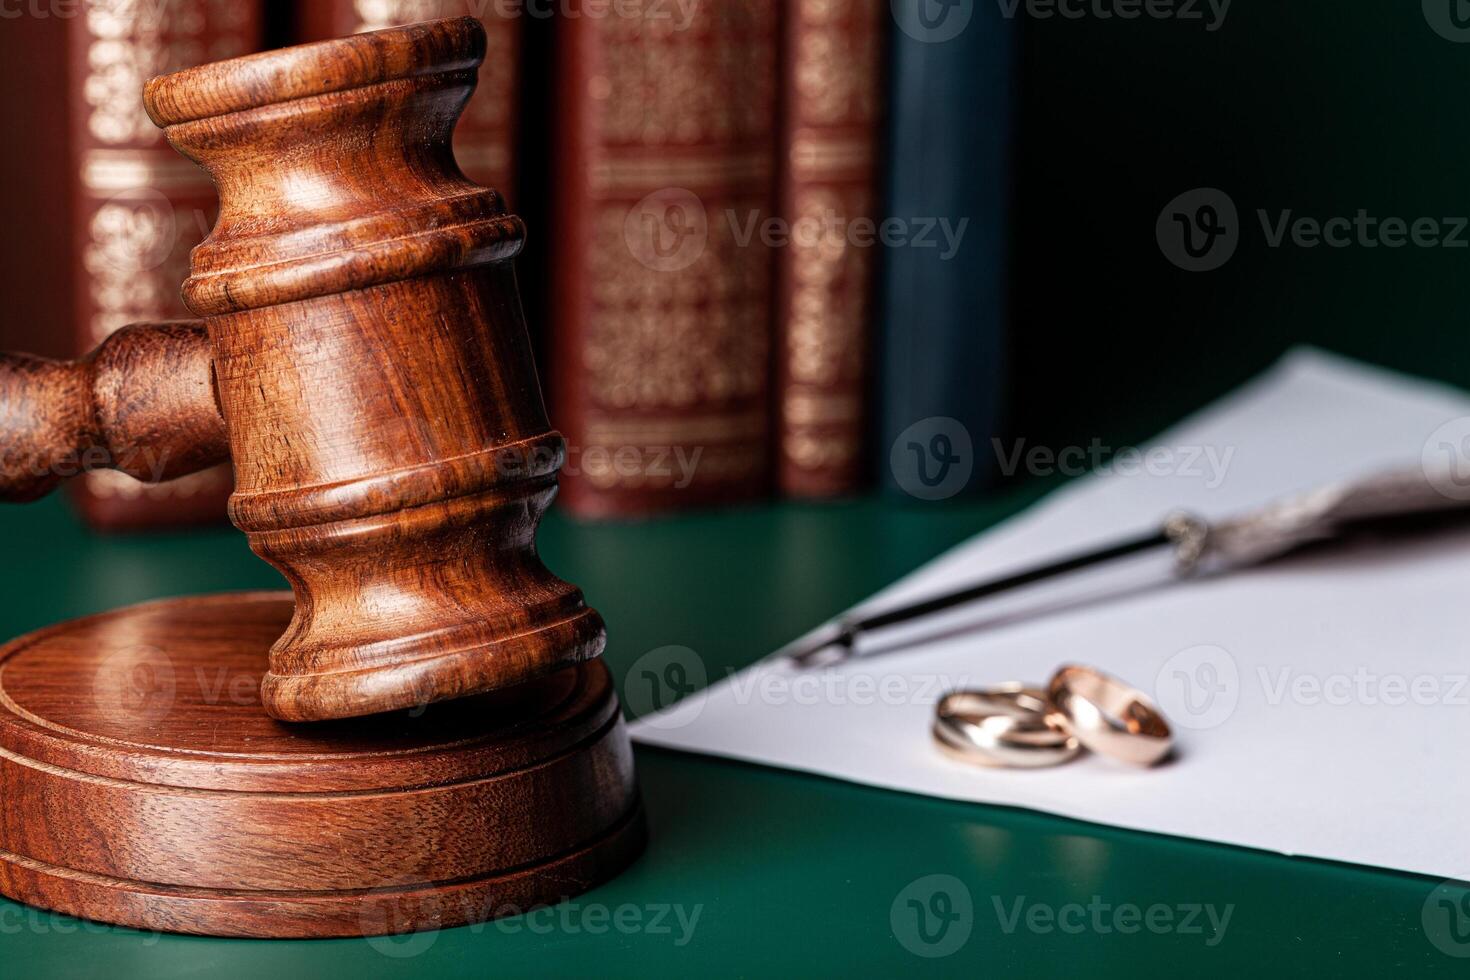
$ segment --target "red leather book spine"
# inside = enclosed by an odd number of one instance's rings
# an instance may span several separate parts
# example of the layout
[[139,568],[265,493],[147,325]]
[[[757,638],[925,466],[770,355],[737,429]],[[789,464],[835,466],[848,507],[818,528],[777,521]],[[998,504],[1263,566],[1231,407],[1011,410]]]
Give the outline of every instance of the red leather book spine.
[[477,86],[455,130],[454,146],[456,158],[464,174],[479,185],[497,190],[508,201],[516,200],[516,154],[524,21],[532,6],[500,0],[300,0],[297,9],[297,31],[299,41],[315,41],[455,16],[476,16],[487,31],[487,50]]
[[66,96],[68,79],[66,19],[23,16],[6,20],[0,31],[0,126],[9,135],[10,145],[0,156],[0,294],[4,297],[5,313],[0,318],[0,349],[60,358],[73,356],[70,210],[72,189],[67,166]]
[[676,508],[749,500],[770,491],[770,367],[772,255],[764,230],[775,201],[775,122],[779,35],[777,4],[768,0],[723,0],[719,3],[614,5],[601,17],[581,10],[558,21],[554,223],[551,250],[559,282],[551,297],[552,421],[569,440],[561,500],[573,513],[590,517],[647,515]]
[[[69,144],[71,195],[73,330],[78,350],[89,350],[117,328],[132,322],[188,316],[179,295],[191,248],[205,237],[214,220],[217,201],[212,184],[199,168],[173,151],[146,115],[141,98],[144,81],[155,75],[250,52],[261,45],[261,0],[85,0],[67,24]],[[130,529],[222,521],[233,478],[226,466],[167,483],[147,486],[115,472],[92,473],[74,483],[74,498],[87,522],[101,529]]]
[[791,497],[822,498],[857,492],[865,476],[875,243],[876,168],[886,0],[794,0],[785,8],[784,106],[780,161],[780,213],[790,232],[787,246],[779,250],[777,278],[776,347],[777,475],[780,492]]

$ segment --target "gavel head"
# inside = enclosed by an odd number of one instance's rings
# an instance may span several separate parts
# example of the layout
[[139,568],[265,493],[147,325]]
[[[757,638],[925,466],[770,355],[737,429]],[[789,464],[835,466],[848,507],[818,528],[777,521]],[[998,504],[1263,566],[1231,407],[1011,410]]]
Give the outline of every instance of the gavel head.
[[523,228],[496,196],[463,178],[450,151],[453,126],[474,86],[486,39],[475,19],[459,18],[240,58],[153,79],[145,90],[146,109],[176,149],[208,170],[219,190],[220,214],[212,233],[194,252],[184,300],[209,328],[218,401],[226,424],[237,480],[229,511],[255,551],[285,574],[296,596],[295,618],[273,649],[262,695],[269,713],[285,720],[315,720],[367,714],[509,686],[602,652],[603,622],[575,588],[553,577],[537,558],[534,537],[565,455],[562,438],[548,426],[510,262],[522,245]]

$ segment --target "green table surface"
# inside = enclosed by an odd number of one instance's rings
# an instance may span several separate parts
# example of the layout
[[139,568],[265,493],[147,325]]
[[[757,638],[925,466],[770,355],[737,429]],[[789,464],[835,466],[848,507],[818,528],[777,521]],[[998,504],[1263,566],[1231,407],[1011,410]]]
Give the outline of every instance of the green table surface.
[[[1424,917],[1444,914],[1427,879],[1112,829],[1015,809],[940,801],[715,759],[640,748],[636,759],[652,830],[648,852],[623,876],[568,905],[504,921],[399,940],[239,941],[138,933],[0,902],[0,977],[373,977],[918,975],[995,976],[1245,974],[1389,975],[1470,968],[1432,943]],[[620,683],[641,654],[672,643],[696,650],[714,677],[745,663],[1017,509],[1033,492],[959,504],[904,507],[869,499],[827,506],[782,505],[614,526],[579,525],[552,513],[540,539],[548,565],[583,588],[610,625],[608,660]],[[0,511],[0,634],[15,635],[61,619],[167,595],[278,586],[280,580],[231,528],[158,537],[101,538],[82,530],[61,500]],[[1231,915],[1224,930],[1210,928],[1209,908]],[[1470,937],[1458,947],[1440,930],[1440,946],[1470,954]],[[1463,931],[1470,912],[1447,924]]]

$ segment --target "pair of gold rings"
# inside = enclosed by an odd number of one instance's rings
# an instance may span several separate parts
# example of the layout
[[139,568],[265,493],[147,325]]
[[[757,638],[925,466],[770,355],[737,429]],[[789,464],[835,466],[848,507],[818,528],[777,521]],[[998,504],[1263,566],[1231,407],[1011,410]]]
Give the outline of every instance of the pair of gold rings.
[[1070,665],[1058,669],[1045,689],[1019,683],[951,693],[938,703],[932,737],[947,755],[967,763],[999,767],[1038,768],[1069,762],[1085,749],[1132,765],[1149,766],[1164,760],[1172,749],[1172,734],[1165,717],[1147,696],[1113,677],[1090,667]]

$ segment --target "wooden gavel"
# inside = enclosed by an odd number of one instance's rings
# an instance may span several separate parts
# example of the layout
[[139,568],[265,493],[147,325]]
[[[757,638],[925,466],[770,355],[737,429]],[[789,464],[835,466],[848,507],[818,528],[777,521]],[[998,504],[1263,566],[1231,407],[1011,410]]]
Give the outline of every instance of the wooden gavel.
[[0,498],[34,499],[73,473],[109,466],[147,480],[171,479],[230,458],[236,482],[229,513],[256,553],[284,573],[295,593],[295,618],[271,651],[261,697],[271,716],[296,722],[363,715],[506,687],[598,655],[606,642],[602,621],[576,588],[551,576],[535,554],[535,528],[553,496],[566,449],[547,421],[510,261],[522,247],[524,228],[495,194],[465,180],[451,155],[451,131],[475,84],[486,36],[475,19],[460,18],[217,63],[152,80],[145,89],[146,109],[176,149],[209,171],[220,193],[220,214],[210,237],[193,251],[184,302],[202,320],[127,327],[80,361],[61,363],[14,355],[0,357]]

